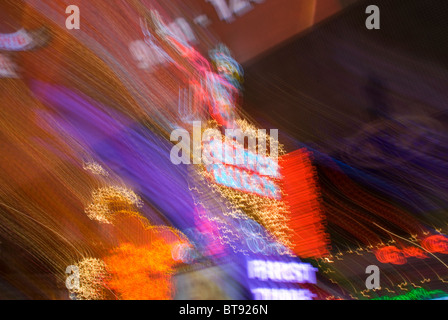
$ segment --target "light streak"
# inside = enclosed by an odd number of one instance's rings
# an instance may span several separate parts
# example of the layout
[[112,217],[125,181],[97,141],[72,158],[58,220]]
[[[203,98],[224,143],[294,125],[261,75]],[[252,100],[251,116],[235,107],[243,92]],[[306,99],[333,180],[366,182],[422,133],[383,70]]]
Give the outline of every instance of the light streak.
[[112,186],[95,190],[92,194],[93,201],[86,209],[86,213],[90,219],[96,220],[108,224],[113,223],[114,217],[116,212],[125,210],[132,211],[136,207],[141,207],[143,204],[139,196],[138,196],[131,190],[121,187]]
[[106,264],[102,260],[94,258],[86,258],[74,264],[79,268],[79,277],[80,284],[79,288],[74,288],[69,291],[76,295],[76,299],[81,300],[103,300],[105,297],[105,284],[109,275],[106,269]]

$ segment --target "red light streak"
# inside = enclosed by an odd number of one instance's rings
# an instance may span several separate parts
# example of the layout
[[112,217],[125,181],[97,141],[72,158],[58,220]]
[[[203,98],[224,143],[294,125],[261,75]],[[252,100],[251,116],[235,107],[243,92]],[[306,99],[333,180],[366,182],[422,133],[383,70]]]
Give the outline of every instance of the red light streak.
[[291,212],[289,226],[295,231],[291,239],[294,246],[293,250],[296,255],[304,258],[315,257],[313,258],[322,257],[329,253],[328,248],[329,242],[328,235],[325,233],[323,224],[324,220],[323,213],[319,199],[319,193],[315,178],[315,173],[312,166],[309,153],[302,149],[285,155],[281,157],[281,173],[284,178],[283,181],[284,200],[289,206]]
[[[407,262],[407,258],[412,258],[424,259],[431,258],[423,250],[417,247],[408,247],[400,249],[400,248],[393,246],[386,246],[376,251],[375,255],[380,262],[401,265],[405,264]],[[448,254],[448,237],[441,235],[432,235],[422,240],[421,244],[423,248],[432,253],[439,253]]]
[[434,253],[439,253],[448,254],[448,237],[441,235],[434,235],[426,238],[422,241],[422,246],[427,250]]

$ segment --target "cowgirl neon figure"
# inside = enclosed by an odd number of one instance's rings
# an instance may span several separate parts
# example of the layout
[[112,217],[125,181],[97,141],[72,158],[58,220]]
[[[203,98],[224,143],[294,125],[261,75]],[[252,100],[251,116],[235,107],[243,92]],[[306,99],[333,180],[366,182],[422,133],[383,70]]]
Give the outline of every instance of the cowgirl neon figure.
[[[161,37],[184,58],[191,64],[198,76],[198,79],[190,78],[190,88],[193,88],[197,100],[207,105],[209,114],[220,124],[225,128],[235,128],[237,98],[238,98],[240,87],[239,81],[242,76],[242,69],[234,59],[230,57],[230,52],[225,46],[221,46],[211,52],[211,57],[216,67],[218,73],[214,72],[212,67],[205,57],[204,57],[184,40],[175,35],[162,21],[160,16],[157,12],[151,11],[152,17],[155,25],[157,33]],[[180,69],[187,70],[178,64],[177,64]]]

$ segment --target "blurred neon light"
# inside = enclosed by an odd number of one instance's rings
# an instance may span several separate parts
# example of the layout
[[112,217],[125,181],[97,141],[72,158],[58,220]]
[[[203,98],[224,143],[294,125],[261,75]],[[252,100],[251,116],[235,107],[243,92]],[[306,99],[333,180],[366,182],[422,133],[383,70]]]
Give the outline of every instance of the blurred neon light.
[[107,283],[108,287],[113,290],[124,300],[166,300],[172,298],[172,290],[171,275],[174,269],[175,260],[172,257],[172,245],[161,237],[152,242],[150,246],[136,246],[129,243],[125,243],[116,248],[104,259],[111,276]]
[[312,300],[316,295],[310,291],[306,289],[288,289],[266,288],[257,288],[251,290],[255,300]]
[[[206,166],[208,172],[212,174],[216,183],[239,190],[260,195],[261,196],[277,199],[281,199],[281,189],[275,181],[270,177],[278,178],[280,176],[278,163],[270,157],[247,150],[240,144],[228,138],[233,134],[227,135],[227,131],[235,131],[226,129],[226,138],[224,142],[219,139],[211,139],[203,143],[204,154],[210,157],[211,164]],[[238,134],[235,136],[240,136],[243,134]]]
[[304,149],[301,149],[282,156],[279,161],[282,167],[281,172],[283,177],[282,190],[284,194],[284,200],[290,209],[290,219],[288,225],[294,232],[291,238],[294,245],[293,252],[298,256],[303,258],[318,257],[322,257],[328,254],[329,238],[324,229],[324,214],[320,201],[316,175],[311,160],[311,154]]
[[255,260],[248,260],[248,277],[251,279],[258,279],[264,281],[271,280],[269,281],[296,283],[310,283],[315,284],[316,282],[315,272],[319,270],[308,263],[286,262],[277,261]]
[[[204,57],[187,42],[188,38],[194,36],[192,30],[187,30],[188,24],[182,20],[177,21],[179,28],[170,29],[163,21],[159,13],[153,10],[151,14],[157,30],[157,34],[167,41],[184,59],[188,60],[191,65],[196,71],[197,75],[189,74],[193,76],[189,81],[194,85],[196,82],[195,77],[200,77],[201,87],[191,86],[200,90],[196,93],[203,96],[203,100],[208,106],[211,116],[219,123],[227,127],[234,127],[234,112],[238,90],[227,78],[232,71],[241,70],[236,63],[228,63],[219,65],[219,74],[212,71],[212,67],[205,57]],[[176,63],[177,67],[185,72],[189,73],[180,63]],[[181,29],[191,35],[186,36]],[[220,62],[224,58],[221,54]],[[228,62],[233,61],[230,56]]]
[[259,4],[265,1],[263,0],[230,0],[228,4],[226,0],[207,0],[207,2],[211,3],[214,7],[219,18],[229,23],[234,22],[234,16],[242,16],[250,11],[254,8],[251,2]]
[[[418,288],[413,290],[406,294],[392,297],[386,296],[375,298],[371,300],[424,300],[428,299],[440,300],[448,298],[447,294],[444,292],[440,290],[429,291],[422,288]],[[440,297],[441,295],[445,295],[445,297]],[[438,297],[438,299],[433,298]]]
[[[247,150],[240,144],[232,141],[233,134],[227,132],[230,131],[234,132],[234,130],[226,130],[226,140],[224,143],[216,139],[210,139],[210,141],[205,141],[203,145],[204,151],[206,154],[211,156],[211,162],[215,164],[237,165],[245,170],[253,172],[263,176],[280,177],[278,162],[273,159],[277,156],[270,157]],[[259,141],[263,139],[258,139],[258,150],[263,143]],[[271,130],[271,134],[277,135],[277,131]],[[242,136],[242,134],[237,133],[236,136]],[[266,140],[263,144],[266,145]]]
[[[276,261],[255,259],[249,260],[247,266],[248,278],[258,284],[251,290],[255,300],[312,300],[315,295],[310,290],[306,289],[279,287],[283,284],[302,283],[307,283],[316,284],[316,276],[315,274],[318,269],[307,263]],[[258,287],[259,281],[265,281],[264,286]]]
[[[413,247],[399,248],[395,246],[388,246],[381,248],[375,252],[376,259],[382,263],[389,263],[398,265],[402,265],[407,263],[407,258],[414,257],[414,258],[423,259],[429,258],[429,255],[423,250],[417,247]],[[441,235],[433,235],[424,239],[421,244],[423,248],[432,253],[439,253],[448,254],[448,237]]]
[[266,177],[259,176],[259,174],[251,173],[234,166],[228,166],[221,164],[216,164],[207,167],[207,170],[213,174],[216,183],[224,185],[236,189],[260,195],[266,197],[271,197],[277,199],[281,198],[280,188],[277,184]]
[[[402,265],[407,263],[407,257],[410,257],[412,252],[408,251],[406,252],[394,246],[387,246],[382,248],[375,252],[376,259],[382,263],[389,263],[398,265]],[[412,256],[417,257],[421,259],[428,258],[424,253],[422,255],[419,251],[424,252],[416,247],[418,251],[414,251]]]
[[33,41],[29,34],[23,29],[20,29],[20,30],[14,33],[8,34],[0,34],[0,49],[3,50],[14,51],[18,51],[23,50],[30,46],[30,45]]

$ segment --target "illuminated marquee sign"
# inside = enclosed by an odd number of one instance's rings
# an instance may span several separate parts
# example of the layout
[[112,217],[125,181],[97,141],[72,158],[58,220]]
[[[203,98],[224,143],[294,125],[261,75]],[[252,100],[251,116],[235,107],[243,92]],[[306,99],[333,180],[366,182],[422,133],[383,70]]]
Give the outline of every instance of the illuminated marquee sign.
[[272,181],[255,173],[249,173],[237,167],[222,165],[224,164],[216,164],[208,168],[208,171],[213,173],[216,182],[220,184],[240,190],[257,194],[261,196],[270,197],[277,199],[280,199],[279,187]]
[[316,276],[315,274],[318,269],[307,263],[275,261],[255,259],[253,260],[248,260],[247,265],[248,277],[253,283],[251,287],[251,291],[255,300],[312,300],[315,295],[310,290],[290,286],[293,284],[305,283],[316,284]]
[[274,181],[280,177],[277,163],[272,158],[256,154],[253,152],[246,150],[240,145],[226,141],[224,144],[224,156],[222,150],[222,143],[218,143],[216,140],[212,140],[204,145],[207,153],[212,156],[213,163],[205,167],[207,171],[213,175],[216,183],[229,187],[243,191],[256,194],[265,197],[269,197],[277,199],[281,199],[281,193],[278,184]]
[[[212,164],[206,166],[207,172],[211,174],[213,182],[233,189],[258,196],[267,200],[275,200],[283,206],[278,216],[283,216],[282,221],[278,220],[274,226],[269,225],[268,230],[272,233],[279,230],[276,226],[283,225],[287,226],[281,232],[281,241],[286,239],[290,243],[282,242],[301,258],[322,257],[328,254],[329,239],[324,226],[324,213],[320,203],[315,171],[311,161],[310,153],[303,149],[281,156],[278,161],[266,156],[261,156],[244,149],[242,145],[234,144],[225,147],[225,152],[221,154],[221,140],[211,140],[208,144],[204,144],[204,153],[212,156]],[[262,216],[260,209],[256,209],[255,214]]]
[[[266,130],[258,129],[244,120],[238,118],[236,111],[237,95],[241,85],[242,69],[224,47],[214,50],[212,55],[217,71],[215,73],[207,60],[191,46],[166,28],[157,13],[153,12],[153,20],[158,27],[156,32],[179,53],[182,58],[193,66],[197,73],[190,73],[189,89],[194,88],[192,95],[199,106],[184,108],[185,98],[190,99],[189,92],[179,95],[180,110],[199,110],[207,105],[210,115],[221,128],[226,130],[225,139],[220,132],[211,140],[198,137],[195,132],[201,132],[202,126],[196,131],[193,125],[193,164],[201,164],[205,156],[211,155],[212,161],[201,168],[204,176],[212,182],[216,190],[229,199],[250,218],[261,224],[275,240],[288,249],[294,248],[293,252],[301,257],[321,257],[328,253],[328,238],[324,232],[323,221],[313,169],[307,153],[302,150],[286,155],[282,160],[281,169],[278,160],[278,138],[276,129],[274,137],[271,130],[269,138],[269,156],[267,155]],[[174,164],[189,163],[190,157],[186,157],[186,162],[179,158],[177,151],[184,150],[183,144],[190,146],[189,133],[185,130],[177,135],[182,138],[182,144],[173,148],[170,156],[174,155]],[[228,129],[244,131],[242,138],[227,133]],[[252,245],[252,250],[264,251],[257,243],[264,243],[257,238],[256,245]],[[195,112],[191,119],[181,114],[183,119],[195,122],[195,117],[199,116]],[[247,150],[244,140],[246,136],[249,140]],[[258,141],[258,146],[251,145],[252,141]],[[234,142],[232,137],[238,138],[238,143]],[[185,154],[191,154],[187,149]],[[202,156],[198,151],[203,151]]]
[[319,192],[316,173],[311,161],[311,153],[304,149],[300,149],[285,155],[281,157],[281,173],[283,177],[283,181],[282,190],[285,195],[283,200],[289,207],[290,212],[288,225],[294,232],[291,237],[292,242],[294,245],[293,252],[298,256],[302,258],[314,258],[326,256],[329,252],[329,237],[325,230],[324,224],[325,220],[324,212],[320,203]]
[[316,282],[315,272],[318,270],[307,263],[288,262],[278,261],[253,260],[248,260],[248,275],[250,279],[258,279],[264,281],[268,280],[272,281],[281,282],[304,283],[310,283],[315,284]]

